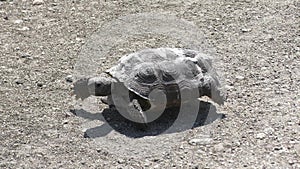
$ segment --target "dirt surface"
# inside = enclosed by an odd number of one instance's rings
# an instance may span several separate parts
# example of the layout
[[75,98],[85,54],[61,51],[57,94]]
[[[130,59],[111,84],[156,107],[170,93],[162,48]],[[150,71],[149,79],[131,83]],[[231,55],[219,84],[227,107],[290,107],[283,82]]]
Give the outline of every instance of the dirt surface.
[[[0,168],[300,168],[300,72],[300,17],[300,4],[297,0],[275,1],[224,0],[212,1],[142,1],[74,1],[41,0],[29,1],[1,0],[0,5],[0,96]],[[190,129],[163,134],[141,135],[132,138],[131,132],[123,133],[118,130],[110,130],[111,126],[103,123],[102,115],[98,113],[91,113],[93,108],[88,106],[79,113],[73,114],[70,110],[74,105],[74,98],[70,96],[71,86],[65,79],[72,74],[82,47],[102,25],[119,17],[144,12],[167,12],[194,23],[203,32],[207,42],[216,50],[216,54],[223,64],[228,98],[224,106],[216,106],[217,112],[226,114],[226,119],[214,120],[210,123]],[[94,134],[94,138],[85,138],[85,131],[98,132],[97,126],[107,127],[107,133]],[[153,44],[158,44],[157,37],[144,44],[137,38],[134,45],[149,47]],[[115,62],[117,57],[112,56],[103,67],[109,67]],[[96,107],[102,110],[106,107],[95,102]],[[159,43],[164,44],[167,39],[162,38]],[[129,44],[122,47],[130,48]]]

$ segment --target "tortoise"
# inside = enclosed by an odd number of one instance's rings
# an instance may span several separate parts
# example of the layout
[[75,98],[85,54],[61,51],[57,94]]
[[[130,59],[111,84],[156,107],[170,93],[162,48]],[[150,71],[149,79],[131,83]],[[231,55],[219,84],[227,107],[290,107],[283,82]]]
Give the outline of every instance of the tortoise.
[[144,127],[153,120],[152,115],[159,111],[172,107],[179,107],[182,102],[187,102],[191,100],[199,98],[203,96],[208,96],[214,102],[220,105],[224,104],[225,99],[225,95],[222,91],[219,77],[212,65],[212,60],[210,56],[195,50],[176,48],[150,48],[126,55],[120,58],[117,64],[99,75],[95,77],[83,77],[74,82],[74,93],[77,99],[81,98],[83,100],[92,95],[97,96],[107,96],[107,99],[103,99],[102,102],[110,105],[110,107],[117,107],[129,115],[130,120],[136,122]]

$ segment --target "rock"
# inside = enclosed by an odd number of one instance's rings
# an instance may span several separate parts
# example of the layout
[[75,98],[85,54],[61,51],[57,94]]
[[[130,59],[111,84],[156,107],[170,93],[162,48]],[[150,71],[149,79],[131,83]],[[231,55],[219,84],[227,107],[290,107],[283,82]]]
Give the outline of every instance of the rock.
[[66,82],[71,83],[73,82],[73,76],[71,75],[69,75],[65,77]]
[[159,164],[158,164],[153,167],[155,169],[161,168]]
[[269,134],[269,135],[274,133],[275,130],[273,128],[269,127],[267,128],[265,128],[264,131],[265,134]]
[[198,169],[201,168],[197,165],[195,165],[191,168],[194,169]]
[[20,85],[24,84],[24,80],[20,79],[18,79],[14,82],[18,85]]
[[118,163],[120,164],[124,164],[125,162],[125,160],[123,159],[118,159]]
[[63,124],[68,124],[69,122],[69,120],[65,120],[64,119]]
[[297,153],[300,157],[300,143],[298,144],[297,144],[293,147],[295,147],[296,155]]
[[237,75],[236,78],[238,80],[243,80],[245,78],[243,76]]
[[43,87],[43,83],[39,82],[37,84],[38,87]]
[[149,167],[151,164],[152,163],[148,160],[147,159],[144,163],[144,167]]
[[269,41],[273,41],[276,40],[272,37],[269,37],[268,39]]
[[225,85],[225,89],[230,90],[234,88],[234,86],[229,85]]
[[219,143],[219,144],[214,145],[214,149],[216,152],[220,152],[224,151],[224,144],[223,143]]
[[268,92],[273,90],[272,89],[272,88],[267,87],[262,90]]
[[189,143],[191,145],[206,145],[210,144],[213,140],[212,138],[196,138],[189,140],[188,144]]
[[80,41],[84,40],[83,39],[76,37],[76,39],[75,40],[80,42]]
[[23,20],[15,20],[14,22],[15,24],[19,24],[23,22]]
[[252,31],[252,29],[250,28],[242,28],[241,30],[243,33]]
[[24,54],[23,54],[19,57],[24,58],[30,58],[31,56],[31,55],[26,53]]
[[30,30],[30,28],[25,26],[16,30],[22,31],[26,31]]
[[264,133],[258,133],[256,136],[256,138],[261,140],[265,138],[266,136],[266,134]]
[[293,159],[290,159],[289,161],[288,159],[288,163],[291,165],[295,164],[297,161],[294,161]]
[[33,5],[40,5],[44,3],[44,1],[42,0],[34,0],[33,3]]
[[273,150],[278,151],[284,149],[280,146],[275,146],[277,147],[273,147]]

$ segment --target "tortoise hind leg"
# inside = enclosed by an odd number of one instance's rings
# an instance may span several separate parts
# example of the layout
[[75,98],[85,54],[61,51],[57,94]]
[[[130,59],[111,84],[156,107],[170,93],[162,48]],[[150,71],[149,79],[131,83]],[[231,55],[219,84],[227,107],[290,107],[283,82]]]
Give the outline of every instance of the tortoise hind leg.
[[134,99],[129,103],[128,108],[128,112],[130,117],[129,117],[131,121],[135,122],[136,125],[139,130],[146,130],[147,126],[147,118],[144,111],[142,110],[141,106],[138,101],[137,99]]

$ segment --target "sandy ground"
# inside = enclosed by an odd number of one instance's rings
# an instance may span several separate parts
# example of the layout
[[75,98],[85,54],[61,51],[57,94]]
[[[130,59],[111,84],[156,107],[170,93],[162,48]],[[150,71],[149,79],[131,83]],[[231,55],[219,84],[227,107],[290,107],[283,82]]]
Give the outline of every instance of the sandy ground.
[[[0,168],[300,168],[300,88],[300,28],[300,3],[295,0],[259,1],[239,0],[197,1],[193,0],[183,1],[115,1],[52,1],[2,0],[0,4],[0,76],[0,131]],[[87,106],[84,110],[74,114],[69,111],[74,105],[74,98],[70,96],[71,84],[64,79],[73,73],[80,51],[89,39],[102,25],[119,17],[144,12],[167,12],[194,23],[201,30],[208,43],[215,49],[216,55],[223,64],[224,76],[228,98],[224,106],[217,106],[217,111],[226,114],[226,119],[215,120],[208,124],[183,131],[134,137],[131,132],[121,133],[118,127],[111,131],[109,125],[103,123],[102,114],[92,112],[93,107]],[[151,47],[169,42],[163,38],[155,37],[146,42],[138,39],[132,40],[133,46]],[[97,125],[106,128],[107,133],[96,134],[94,138],[85,138],[85,130],[93,133],[98,131]],[[114,64],[118,57],[113,55],[104,63],[103,68],[109,67]],[[103,110],[104,106],[95,102],[96,108]],[[131,48],[129,42],[124,48]],[[121,47],[116,46],[116,51]]]

